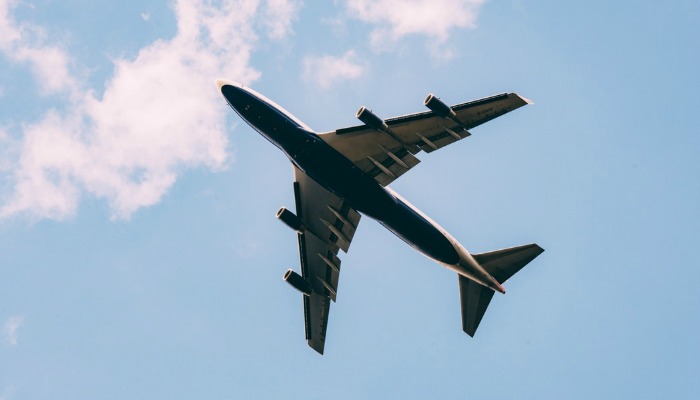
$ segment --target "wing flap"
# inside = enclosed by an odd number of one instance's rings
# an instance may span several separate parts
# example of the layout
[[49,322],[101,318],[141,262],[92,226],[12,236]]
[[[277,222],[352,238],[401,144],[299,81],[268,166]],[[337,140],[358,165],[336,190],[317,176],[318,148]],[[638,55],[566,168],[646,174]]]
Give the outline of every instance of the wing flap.
[[428,153],[439,149],[455,142],[471,135],[468,131],[460,126],[455,125],[453,123],[452,127],[448,127],[442,126],[443,130],[437,133],[427,137],[419,134],[420,141],[417,144],[421,149]]
[[359,168],[373,177],[382,185],[386,186],[405,173],[421,161],[398,143],[391,149],[381,146],[377,146],[378,150],[375,154],[369,155],[362,159],[356,161],[355,163]]

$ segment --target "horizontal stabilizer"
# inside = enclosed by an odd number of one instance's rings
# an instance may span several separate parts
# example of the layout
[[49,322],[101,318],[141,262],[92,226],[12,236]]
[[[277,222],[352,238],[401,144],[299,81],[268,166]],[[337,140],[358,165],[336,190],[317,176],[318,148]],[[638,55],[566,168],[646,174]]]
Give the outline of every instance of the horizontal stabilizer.
[[530,244],[479,254],[473,254],[474,259],[491,275],[500,283],[503,283],[544,251],[541,247],[536,244]]
[[459,280],[462,320],[462,324],[464,332],[473,337],[486,310],[492,297],[495,292],[491,289],[462,276],[458,274]]
[[[521,246],[484,253],[472,255],[479,264],[500,283],[504,282],[544,251],[538,244],[529,244]],[[459,278],[460,295],[463,330],[470,336],[474,335],[494,294],[493,290],[458,274]]]

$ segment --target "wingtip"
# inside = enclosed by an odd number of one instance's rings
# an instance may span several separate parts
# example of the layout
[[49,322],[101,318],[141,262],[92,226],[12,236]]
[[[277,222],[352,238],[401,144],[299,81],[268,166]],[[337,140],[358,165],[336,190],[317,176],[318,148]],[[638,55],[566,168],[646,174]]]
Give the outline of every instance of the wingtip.
[[324,352],[324,344],[321,344],[320,346],[312,340],[308,339],[307,342],[309,346],[310,347],[320,355],[323,356]]
[[526,104],[530,105],[534,104],[534,101],[525,97],[518,95],[518,97],[520,97]]

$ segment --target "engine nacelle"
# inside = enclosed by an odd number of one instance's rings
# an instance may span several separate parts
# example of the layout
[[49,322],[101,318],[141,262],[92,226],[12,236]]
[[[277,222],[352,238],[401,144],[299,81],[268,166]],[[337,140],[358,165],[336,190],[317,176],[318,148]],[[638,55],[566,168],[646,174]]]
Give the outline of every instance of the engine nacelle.
[[303,233],[305,229],[303,222],[293,213],[284,207],[282,207],[277,211],[276,217],[282,221],[286,225],[299,233]]
[[384,131],[388,130],[388,125],[380,118],[365,107],[364,106],[359,108],[356,114],[357,118],[369,127],[380,131]]
[[284,280],[293,287],[308,297],[312,291],[311,285],[303,278],[297,273],[291,269],[288,269],[283,276],[283,280]]
[[432,94],[429,94],[424,101],[424,105],[438,115],[445,118],[450,118],[452,119],[456,117],[454,110]]

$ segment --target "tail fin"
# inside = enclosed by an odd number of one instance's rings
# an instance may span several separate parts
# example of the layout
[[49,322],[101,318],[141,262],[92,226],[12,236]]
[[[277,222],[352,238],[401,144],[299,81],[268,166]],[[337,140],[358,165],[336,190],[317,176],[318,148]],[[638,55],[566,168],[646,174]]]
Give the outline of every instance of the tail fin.
[[[474,259],[491,275],[502,284],[545,250],[536,244],[529,244],[521,246],[473,255]],[[463,330],[469,335],[473,337],[494,293],[493,290],[460,275],[459,280],[462,320]]]

